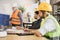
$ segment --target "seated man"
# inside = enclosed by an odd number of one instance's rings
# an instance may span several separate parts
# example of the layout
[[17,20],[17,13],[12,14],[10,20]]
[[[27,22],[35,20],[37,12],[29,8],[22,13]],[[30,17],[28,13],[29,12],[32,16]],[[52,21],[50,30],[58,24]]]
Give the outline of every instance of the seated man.
[[28,28],[31,29],[39,29],[40,28],[40,24],[42,20],[43,19],[39,17],[39,12],[37,11],[35,11],[34,18],[37,20],[33,22],[31,27]]
[[40,5],[38,7],[38,9],[40,17],[44,18],[43,19],[41,23],[41,25],[40,29],[36,30],[28,30],[30,31],[36,35],[36,36],[41,37],[43,36],[50,40],[60,40],[60,26],[58,22],[50,13],[51,11],[52,13],[52,6],[49,4],[45,2],[44,2],[40,3]]

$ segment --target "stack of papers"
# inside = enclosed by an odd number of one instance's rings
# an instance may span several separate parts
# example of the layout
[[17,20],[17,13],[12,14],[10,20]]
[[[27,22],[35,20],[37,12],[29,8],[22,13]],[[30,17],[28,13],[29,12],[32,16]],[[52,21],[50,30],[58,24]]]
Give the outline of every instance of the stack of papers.
[[7,31],[6,29],[7,33],[25,33],[23,30],[19,30],[15,29],[17,30],[11,29],[7,29]]

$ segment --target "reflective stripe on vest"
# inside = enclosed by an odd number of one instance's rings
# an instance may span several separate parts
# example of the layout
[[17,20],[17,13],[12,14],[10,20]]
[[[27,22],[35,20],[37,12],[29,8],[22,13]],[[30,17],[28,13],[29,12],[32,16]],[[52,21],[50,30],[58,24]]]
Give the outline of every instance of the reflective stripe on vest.
[[41,26],[42,28],[44,24],[48,18],[50,18],[53,20],[56,26],[56,30],[51,32],[46,33],[45,37],[46,36],[53,37],[60,36],[60,27],[57,21],[53,16],[49,14],[49,16],[47,17],[43,20],[42,19]]
[[18,16],[19,10],[16,10],[16,11],[12,13],[12,19],[11,23],[14,24],[20,24],[20,20]]

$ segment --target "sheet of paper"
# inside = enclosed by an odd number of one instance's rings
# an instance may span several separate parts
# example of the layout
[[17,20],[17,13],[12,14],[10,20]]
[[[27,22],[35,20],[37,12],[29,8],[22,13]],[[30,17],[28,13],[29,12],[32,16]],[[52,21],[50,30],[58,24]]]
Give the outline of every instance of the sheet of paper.
[[5,30],[9,33],[24,33],[24,31],[23,30],[11,29],[9,29]]

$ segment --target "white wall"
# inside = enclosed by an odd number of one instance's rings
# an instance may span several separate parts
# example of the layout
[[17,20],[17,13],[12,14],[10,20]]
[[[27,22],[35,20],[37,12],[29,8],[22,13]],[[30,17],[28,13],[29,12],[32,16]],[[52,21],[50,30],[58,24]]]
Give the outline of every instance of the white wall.
[[4,14],[11,15],[11,10],[12,12],[11,7],[11,2],[10,2],[7,0],[3,1],[5,0],[1,0],[0,3],[0,13]]

